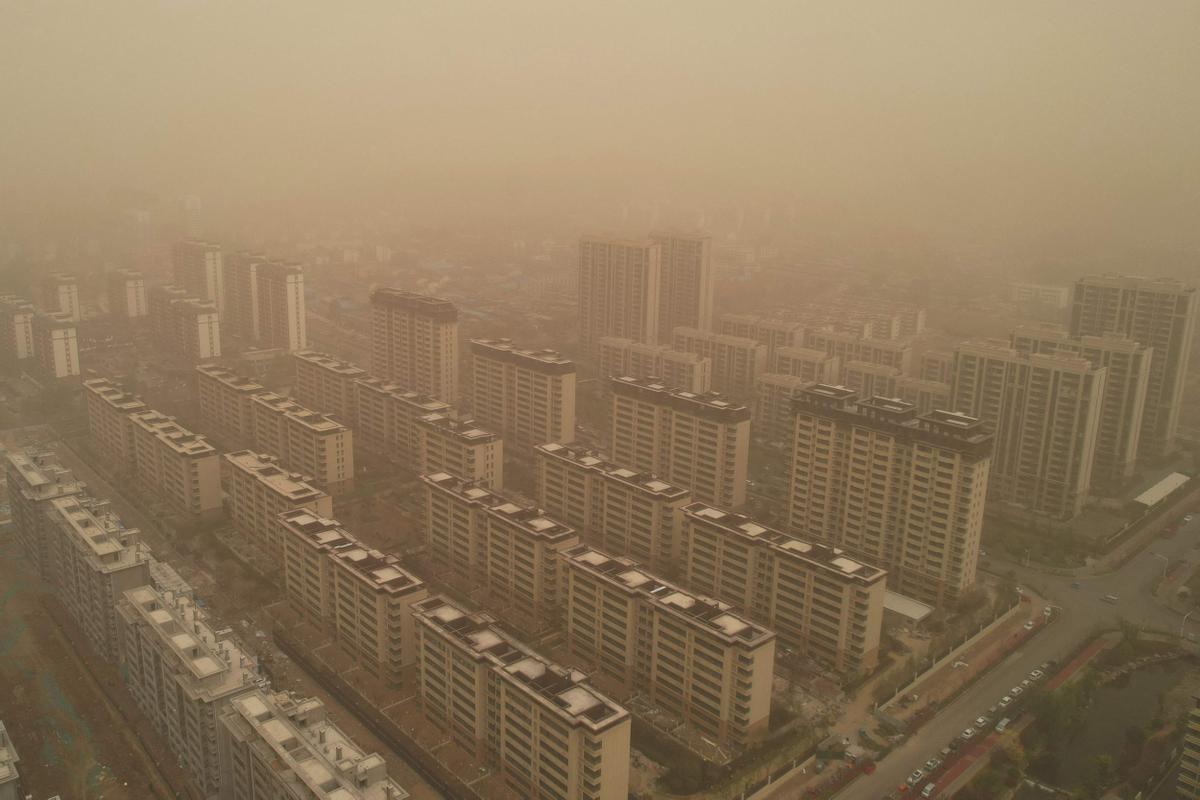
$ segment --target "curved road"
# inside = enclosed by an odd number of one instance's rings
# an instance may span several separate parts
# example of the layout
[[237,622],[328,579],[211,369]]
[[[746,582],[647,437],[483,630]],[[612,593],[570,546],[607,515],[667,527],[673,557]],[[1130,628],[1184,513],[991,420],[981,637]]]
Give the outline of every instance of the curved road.
[[[1074,579],[1055,576],[992,559],[985,566],[999,571],[1016,570],[1018,585],[1029,585],[1059,608],[1057,619],[986,674],[882,761],[872,775],[862,776],[837,795],[838,800],[878,800],[901,785],[910,773],[935,754],[1018,683],[1035,667],[1051,658],[1060,661],[1101,628],[1112,628],[1120,620],[1179,633],[1184,618],[1157,603],[1152,594],[1153,584],[1167,562],[1182,559],[1200,562],[1200,515],[1190,523],[1182,526],[1172,539],[1157,538],[1117,571],[1104,575]],[[1187,620],[1186,631],[1200,639],[1200,613]],[[1101,598],[1109,593],[1119,597],[1117,604],[1105,603]],[[1077,581],[1080,588],[1072,589],[1072,581]]]

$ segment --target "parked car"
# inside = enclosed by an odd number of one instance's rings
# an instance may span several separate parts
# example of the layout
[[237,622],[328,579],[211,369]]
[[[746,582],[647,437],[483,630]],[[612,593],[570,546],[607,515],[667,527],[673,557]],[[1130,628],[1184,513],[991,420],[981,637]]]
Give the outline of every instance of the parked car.
[[1006,730],[1010,723],[1010,718],[1005,718],[999,721],[995,727],[996,732],[1002,733]]
[[1012,697],[1008,695],[1005,695],[998,704],[1000,708],[1005,708],[1010,705],[1013,701]]
[[1024,690],[1019,686],[1014,686],[1010,691],[1010,695],[1014,698],[1018,697]]
[[934,783],[927,783],[920,795],[924,798],[933,798],[936,787]]
[[974,728],[968,726],[960,735],[964,741],[969,740],[974,736],[976,732]]
[[1023,626],[1026,631],[1033,630],[1034,626],[1033,621],[1027,621]]
[[979,729],[983,729],[987,725],[989,721],[986,716],[978,716],[975,721],[975,727]]
[[915,787],[921,780],[924,776],[924,773],[922,769],[917,769],[909,776],[906,782],[911,787]]
[[1102,597],[1102,601],[1112,604],[1116,604],[1119,599],[1117,595],[1113,594],[1107,594]]
[[927,774],[932,774],[942,763],[936,758],[931,758],[925,762],[924,769]]
[[1029,677],[1034,680],[1040,680],[1044,675],[1041,669],[1034,669],[1029,673]]

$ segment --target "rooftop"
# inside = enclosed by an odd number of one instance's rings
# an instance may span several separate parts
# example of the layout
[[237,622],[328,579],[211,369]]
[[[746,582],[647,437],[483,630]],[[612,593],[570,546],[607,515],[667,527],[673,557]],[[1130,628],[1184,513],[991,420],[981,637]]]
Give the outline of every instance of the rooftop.
[[311,479],[298,473],[287,471],[280,467],[276,457],[247,450],[242,450],[224,454],[223,459],[234,468],[252,476],[272,492],[294,502],[302,502],[322,497],[326,494],[309,483]]
[[443,472],[420,476],[422,481],[432,488],[454,495],[463,502],[482,508],[489,514],[504,521],[508,525],[518,528],[531,535],[553,541],[559,540],[575,535],[576,531],[570,527],[547,517],[541,508],[519,504],[483,487],[476,481],[471,481]]
[[368,374],[365,369],[347,361],[341,360],[329,354],[312,350],[307,350],[292,353],[296,359],[312,364],[330,372],[345,376],[364,376]]
[[690,490],[684,487],[676,486],[657,478],[651,473],[637,472],[608,461],[606,457],[597,451],[583,448],[577,448],[557,443],[546,443],[536,447],[537,451],[548,456],[575,464],[583,468],[591,470],[607,479],[627,485],[643,493],[669,500],[674,500],[690,496]]
[[713,391],[697,393],[668,386],[655,377],[636,378],[629,376],[610,377],[610,386],[616,393],[640,398],[650,402],[671,406],[682,412],[706,416],[728,424],[750,420],[750,410],[746,406],[727,399],[724,395]]
[[385,307],[399,309],[444,322],[457,321],[458,315],[457,307],[449,300],[444,299],[395,288],[377,288],[371,292],[370,299],[373,306]]
[[125,391],[108,378],[98,377],[83,381],[83,387],[93,395],[101,399],[111,407],[124,413],[131,413],[148,409],[147,405],[138,397]]
[[567,374],[575,372],[575,366],[573,362],[565,358],[557,351],[549,349],[533,350],[522,349],[515,347],[510,339],[492,339],[480,338],[471,340],[472,350],[474,354],[504,361],[540,371],[555,374]]
[[72,472],[61,465],[52,452],[11,451],[6,454],[11,472],[15,471],[19,477],[20,484],[9,481],[9,493],[19,491],[30,501],[42,501],[79,493],[85,489],[85,484],[75,479]]
[[9,736],[3,721],[0,721],[0,787],[17,780],[18,776],[17,764],[20,760],[16,750]]
[[500,440],[500,434],[482,428],[473,420],[457,420],[443,413],[432,413],[417,418],[417,424],[427,428],[434,429],[447,436],[467,444],[481,444],[490,443]]
[[226,368],[215,364],[203,364],[196,367],[196,371],[201,374],[212,378],[237,391],[252,394],[266,391],[265,387]]
[[586,683],[586,675],[545,660],[495,626],[493,617],[480,613],[470,614],[444,597],[433,597],[414,605],[414,615],[419,622],[440,633],[478,660],[484,662],[503,680],[529,694],[534,700],[564,719],[571,725],[598,731],[627,720],[629,715],[625,709]]
[[197,456],[216,455],[216,450],[203,436],[191,432],[177,423],[173,417],[166,416],[156,411],[149,410],[135,413],[129,416],[136,425],[149,432],[177,453],[189,456]]
[[109,508],[108,503],[86,495],[81,494],[56,498],[50,501],[54,518],[67,533],[92,564],[93,569],[102,572],[118,571],[145,562],[149,557],[149,551],[138,539],[138,529],[126,528],[119,516]]

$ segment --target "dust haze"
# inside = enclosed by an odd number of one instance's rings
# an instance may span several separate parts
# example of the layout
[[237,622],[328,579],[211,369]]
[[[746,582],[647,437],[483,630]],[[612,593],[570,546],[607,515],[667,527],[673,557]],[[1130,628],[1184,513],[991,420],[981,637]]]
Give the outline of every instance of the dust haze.
[[970,260],[972,254],[1023,253],[1049,261],[1062,252],[1097,263],[1128,258],[1192,259],[1200,237],[1200,104],[1196,102],[1200,6],[1192,2],[806,2],[390,2],[306,2],[6,2],[0,10],[0,186],[0,222],[16,232],[114,215],[157,198],[202,197],[208,235],[242,236],[262,225],[315,226],[328,231],[416,224],[503,229],[529,227],[571,235],[592,227],[641,229],[653,221],[727,232],[751,219],[787,243],[819,239],[934,250]]

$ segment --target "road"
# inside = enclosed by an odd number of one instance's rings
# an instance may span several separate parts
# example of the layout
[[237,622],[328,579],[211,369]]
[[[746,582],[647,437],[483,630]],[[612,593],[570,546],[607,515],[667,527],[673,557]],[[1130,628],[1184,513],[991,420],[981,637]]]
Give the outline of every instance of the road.
[[[1183,617],[1157,603],[1152,595],[1153,581],[1163,573],[1165,558],[1169,561],[1180,559],[1200,560],[1200,551],[1193,548],[1200,540],[1200,515],[1192,522],[1182,526],[1172,539],[1158,538],[1118,570],[1104,575],[1074,579],[1049,575],[1004,562],[987,562],[983,566],[1003,573],[1011,568],[1016,572],[1018,584],[1030,585],[1059,608],[1057,619],[986,674],[910,738],[879,763],[874,774],[860,777],[836,796],[840,800],[878,800],[903,783],[909,774],[942,748],[1027,676],[1028,672],[1046,660],[1062,660],[1099,629],[1115,627],[1120,620],[1179,633]],[[1200,637],[1200,618],[1188,619],[1185,632]],[[1105,603],[1101,598],[1111,593],[1119,598],[1116,604]],[[1071,588],[1074,580],[1079,589]]]

